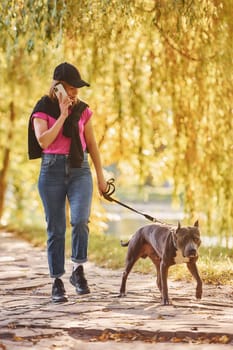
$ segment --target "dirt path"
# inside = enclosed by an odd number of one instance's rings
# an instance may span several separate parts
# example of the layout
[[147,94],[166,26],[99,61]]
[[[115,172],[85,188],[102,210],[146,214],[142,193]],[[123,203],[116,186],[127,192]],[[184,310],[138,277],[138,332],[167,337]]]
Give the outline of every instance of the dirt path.
[[69,296],[69,303],[55,305],[50,302],[51,286],[51,281],[48,275],[46,255],[44,251],[33,247],[29,244],[14,237],[8,233],[0,232],[0,291],[1,295],[0,308],[0,350],[23,350],[29,348],[44,350],[49,349],[56,349],[69,350],[74,349],[89,350],[110,349],[115,350],[122,349],[153,350],[156,342],[156,348],[160,350],[176,350],[185,349],[194,350],[230,349],[233,345],[233,287],[204,285],[204,296],[201,302],[197,302],[193,297],[194,293],[194,285],[180,282],[173,282],[169,280],[169,291],[173,301],[173,305],[164,307],[159,304],[160,299],[159,294],[155,286],[154,276],[131,273],[128,280],[128,294],[126,298],[117,298],[122,271],[113,271],[100,268],[91,263],[86,263],[86,272],[91,290],[91,294],[87,296],[77,296],[68,281],[72,265],[67,261],[64,283]]

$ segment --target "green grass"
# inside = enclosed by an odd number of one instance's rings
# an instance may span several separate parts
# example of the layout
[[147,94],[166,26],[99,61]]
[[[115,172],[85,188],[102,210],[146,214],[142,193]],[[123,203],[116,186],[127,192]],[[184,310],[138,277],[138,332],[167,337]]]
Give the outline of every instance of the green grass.
[[[216,247],[210,248],[200,247],[198,266],[200,274],[203,280],[203,282],[213,284],[233,284],[233,253],[232,249],[222,248]],[[107,268],[118,269],[122,269],[123,271],[127,248],[121,247],[119,239],[105,235],[99,236],[92,236],[90,240],[89,249],[89,255],[90,259],[100,266]],[[169,270],[169,276],[176,280],[191,280],[192,277],[184,264],[172,266]],[[155,268],[150,259],[140,259],[135,265],[133,269],[134,271],[142,273],[150,273],[155,274]]]
[[46,238],[47,240],[45,229],[42,228],[38,226],[32,226],[34,227],[28,226],[21,226],[23,227],[13,226],[10,225],[6,227],[0,227],[0,231],[4,230],[12,233],[19,238],[21,238],[29,242],[34,246],[42,247],[46,247]]
[[[217,284],[229,284],[233,285],[233,250],[231,249],[216,247],[209,248],[201,247],[199,256],[198,265],[199,271],[204,283]],[[90,234],[89,241],[89,260],[102,267],[114,269],[122,269],[123,271],[127,248],[121,247],[119,239],[110,235],[98,234]],[[8,227],[4,229],[14,233],[15,235],[30,242],[35,246],[46,247],[46,237],[45,230],[40,227],[24,227],[20,228]],[[169,270],[169,277],[176,280],[191,280],[192,278],[185,265],[185,264],[172,266]],[[155,274],[155,269],[150,259],[140,259],[134,266],[133,271],[143,273],[150,273]],[[67,258],[70,256],[70,236],[67,234],[66,245]]]

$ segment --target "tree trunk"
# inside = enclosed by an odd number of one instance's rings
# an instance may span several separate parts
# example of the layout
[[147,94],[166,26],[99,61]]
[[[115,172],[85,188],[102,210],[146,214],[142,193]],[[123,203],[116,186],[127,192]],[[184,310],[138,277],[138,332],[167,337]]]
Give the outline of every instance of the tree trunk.
[[7,187],[7,181],[6,181],[8,169],[10,164],[10,160],[11,142],[13,138],[13,131],[15,116],[14,103],[15,102],[11,101],[9,106],[10,114],[10,118],[9,127],[7,133],[7,139],[6,137],[7,142],[3,148],[2,153],[3,151],[3,164],[2,168],[0,172],[0,220],[1,220],[3,213],[4,203]]

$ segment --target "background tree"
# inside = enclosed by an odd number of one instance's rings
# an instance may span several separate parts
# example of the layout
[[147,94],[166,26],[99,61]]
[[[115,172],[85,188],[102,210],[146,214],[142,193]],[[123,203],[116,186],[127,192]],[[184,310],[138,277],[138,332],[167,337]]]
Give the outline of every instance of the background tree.
[[[55,1],[10,1],[2,0],[0,10],[1,49],[0,53],[1,73],[0,110],[1,123],[0,134],[1,187],[0,208],[5,208],[4,220],[9,221],[11,217],[27,218],[34,217],[38,211],[38,198],[35,186],[38,168],[36,162],[28,162],[26,151],[27,122],[34,103],[49,87],[53,67],[63,60],[71,61],[79,67],[83,75],[91,84],[91,88],[80,91],[82,98],[87,99],[95,113],[94,122],[105,165],[117,164],[120,174],[119,183],[129,179],[141,184],[152,174],[155,187],[168,179],[174,187],[174,198],[183,195],[188,220],[198,216],[202,218],[202,226],[226,239],[232,234],[233,206],[233,179],[231,167],[233,159],[232,130],[232,26],[231,14],[232,0],[189,0],[172,1],[136,0],[128,2],[117,0],[110,2],[106,0]],[[30,212],[28,208],[28,196],[30,192]]]

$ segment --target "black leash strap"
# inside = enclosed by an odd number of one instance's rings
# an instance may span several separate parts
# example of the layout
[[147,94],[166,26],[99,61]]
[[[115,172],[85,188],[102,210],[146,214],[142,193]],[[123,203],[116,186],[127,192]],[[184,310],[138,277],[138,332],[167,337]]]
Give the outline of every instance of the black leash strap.
[[116,181],[112,178],[107,181],[108,186],[106,190],[103,194],[103,197],[107,200],[111,202],[114,202],[132,211],[144,216],[147,219],[153,222],[155,222],[164,223],[157,219],[147,214],[145,214],[123,203],[111,197],[112,195],[115,191],[115,186],[114,181]]

